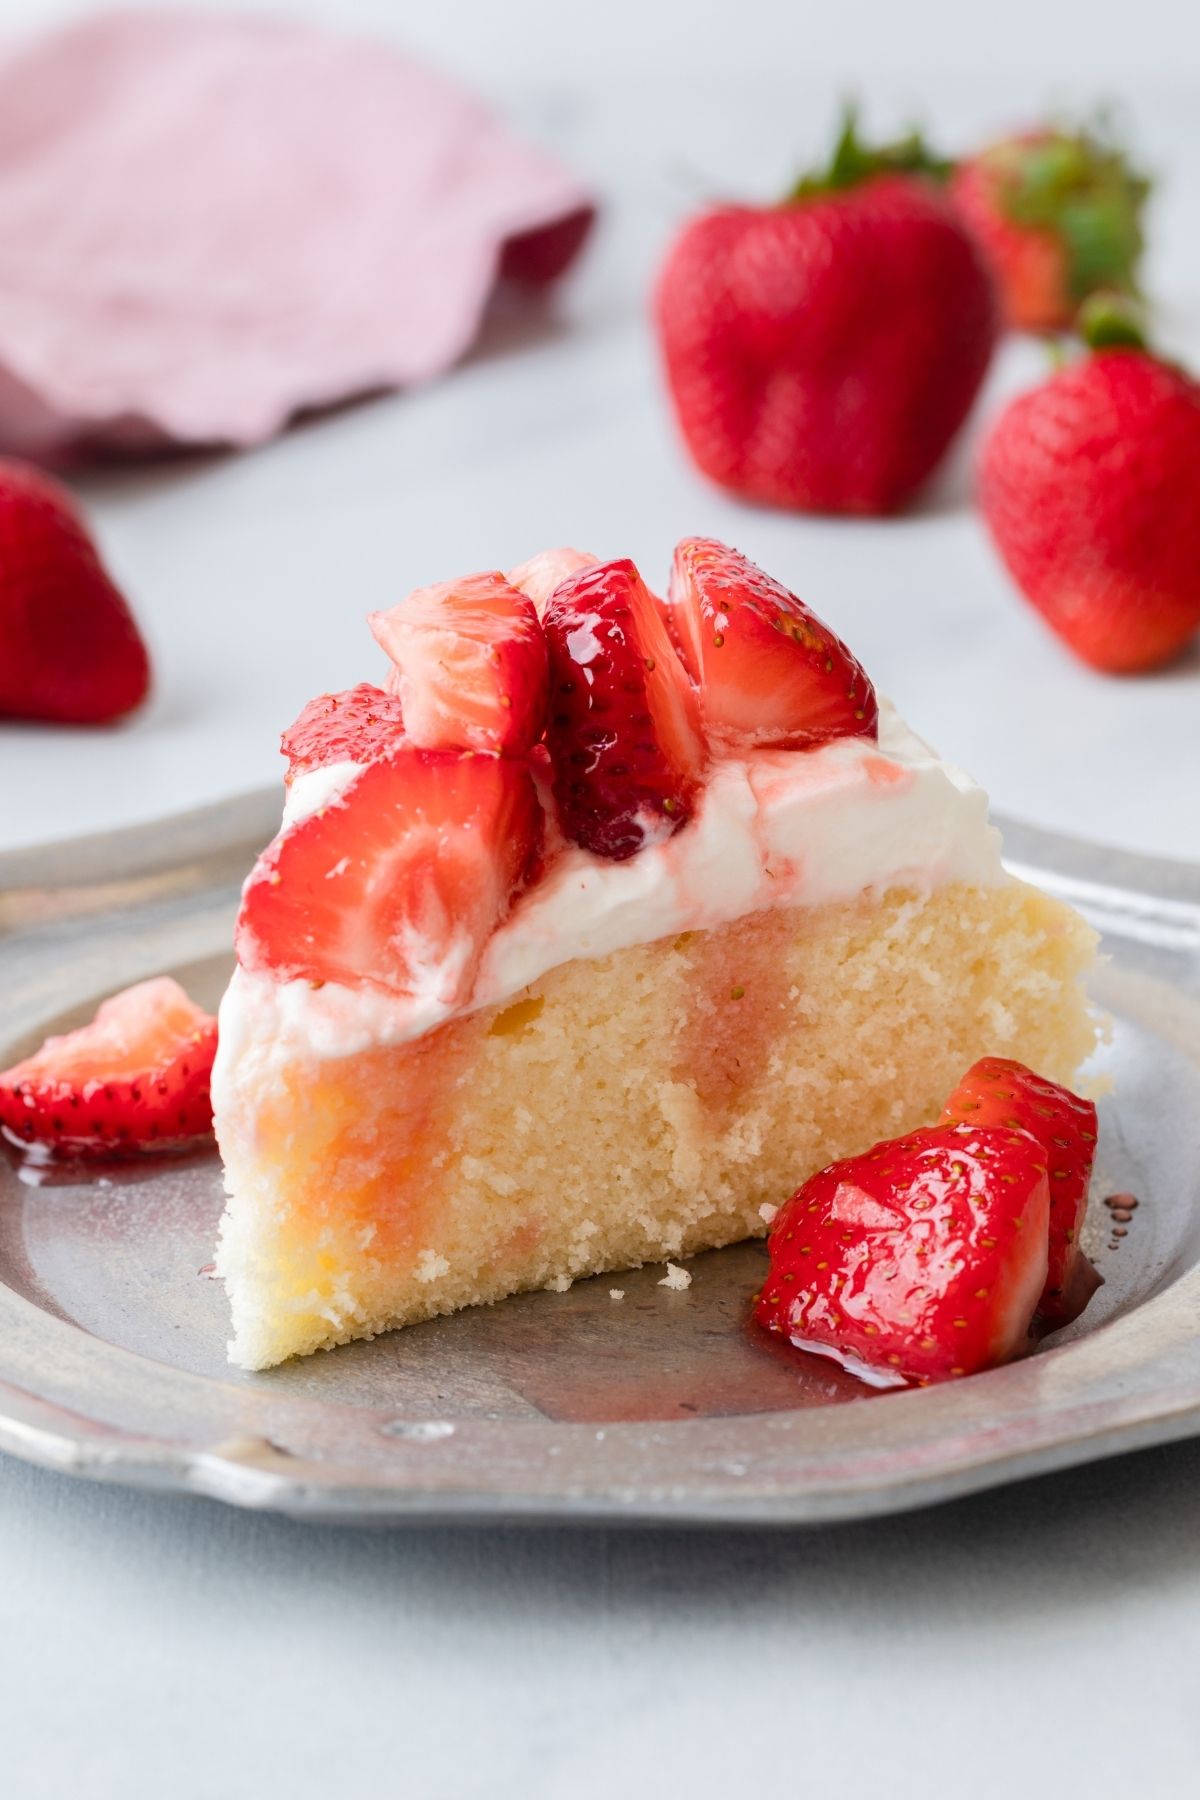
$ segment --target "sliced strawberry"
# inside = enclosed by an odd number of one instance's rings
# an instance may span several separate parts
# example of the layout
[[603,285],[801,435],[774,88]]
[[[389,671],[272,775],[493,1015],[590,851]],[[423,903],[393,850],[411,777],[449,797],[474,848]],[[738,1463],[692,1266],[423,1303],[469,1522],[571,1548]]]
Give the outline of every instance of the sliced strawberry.
[[1049,1198],[1045,1153],[1038,1141],[1023,1131],[948,1125],[880,1144],[860,1157],[833,1164],[808,1180],[777,1214],[770,1235],[770,1274],[755,1304],[758,1322],[802,1348],[829,1356],[875,1385],[925,1384],[980,1370],[1011,1357],[1026,1337],[1046,1275]]
[[369,623],[377,641],[393,661],[387,689],[399,697],[410,742],[426,749],[469,749],[524,754],[541,738],[545,727],[547,668],[545,645],[534,604],[494,571],[414,591],[390,612],[370,614]]
[[553,591],[570,576],[597,563],[598,558],[570,547],[543,550],[509,572],[507,579],[511,586],[523,592],[532,600],[540,618],[544,615],[546,605]]
[[878,711],[874,687],[851,652],[798,598],[736,551],[713,539],[689,538],[677,546],[670,587],[671,621],[686,665],[699,688],[702,717],[710,741],[736,749],[750,747],[809,748],[839,737],[878,737]]
[[317,696],[307,704],[291,727],[281,735],[281,751],[290,762],[286,782],[315,768],[347,760],[362,763],[369,762],[398,743],[404,734],[401,701],[371,684],[361,684],[349,690]]
[[1095,1105],[1012,1060],[988,1056],[970,1067],[945,1105],[940,1123],[1023,1129],[1038,1139],[1047,1154],[1050,1198],[1048,1277],[1037,1310],[1047,1322],[1062,1322],[1075,1311],[1071,1297],[1076,1291],[1078,1263],[1083,1260],[1079,1240],[1087,1204],[1089,1183],[1097,1139],[1097,1115]]
[[392,756],[370,764],[327,806],[284,831],[260,858],[244,889],[236,940],[241,965],[282,978],[369,986],[454,1004],[468,997],[484,946],[533,870],[542,840],[543,816],[529,770],[519,763],[480,753],[434,752],[402,746]]
[[0,1074],[0,1127],[21,1145],[37,1145],[72,1156],[99,1156],[175,1147],[208,1134],[213,1120],[208,1085],[217,1042],[217,1021],[195,1005],[176,981],[163,976],[140,983],[102,1002],[92,1022],[66,1035],[50,1037],[34,1055]]
[[672,645],[661,605],[646,587],[632,562],[624,559],[583,569],[560,584],[547,606],[543,621],[550,658],[550,713],[547,739],[554,765],[554,794],[563,835],[595,854],[621,861],[648,844],[669,837],[689,818],[704,757],[693,690]]

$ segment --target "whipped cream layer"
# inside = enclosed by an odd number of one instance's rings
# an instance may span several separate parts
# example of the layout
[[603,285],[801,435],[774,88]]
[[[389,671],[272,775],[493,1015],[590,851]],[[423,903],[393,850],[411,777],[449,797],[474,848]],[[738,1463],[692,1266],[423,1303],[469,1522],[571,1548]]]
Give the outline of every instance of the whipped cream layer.
[[[570,845],[555,856],[537,887],[522,896],[488,945],[468,1001],[451,1007],[432,992],[399,997],[368,988],[279,980],[238,969],[222,1004],[217,1082],[247,1036],[275,1038],[281,1052],[335,1057],[416,1038],[461,1013],[501,1004],[556,966],[692,930],[711,929],[760,910],[782,906],[817,906],[904,887],[925,894],[954,882],[988,887],[1004,881],[999,833],[988,823],[986,794],[964,774],[942,760],[884,703],[877,741],[841,739],[811,752],[761,751],[711,764],[694,818],[670,839],[647,847],[625,862],[612,862]],[[285,824],[335,802],[359,773],[357,764],[342,763],[314,771],[294,781],[285,807]]]

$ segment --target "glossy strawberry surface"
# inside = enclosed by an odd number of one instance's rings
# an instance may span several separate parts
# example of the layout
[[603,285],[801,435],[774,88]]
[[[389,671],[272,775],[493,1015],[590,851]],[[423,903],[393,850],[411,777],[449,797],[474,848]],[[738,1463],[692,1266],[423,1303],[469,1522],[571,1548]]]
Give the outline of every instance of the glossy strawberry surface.
[[881,173],[843,191],[814,194],[769,207],[722,206],[689,221],[670,249],[658,280],[655,311],[670,393],[682,437],[700,471],[722,486],[750,499],[790,509],[883,514],[904,505],[934,472],[970,409],[991,358],[998,326],[992,281],[974,239],[937,188],[923,177]]
[[704,728],[710,741],[735,750],[758,746],[806,749],[840,736],[877,737],[878,711],[873,685],[851,652],[797,597],[739,553],[711,538],[684,539],[676,550],[670,590],[672,630],[698,690]]
[[980,463],[979,496],[985,519],[1015,581],[1056,634],[1085,662],[1106,673],[1135,673],[1157,667],[1175,657],[1200,628],[1200,386],[1188,374],[1137,349],[1107,349],[1085,355],[1010,403],[990,431]]
[[72,1156],[99,1157],[180,1146],[211,1131],[210,1077],[217,1041],[217,1021],[194,1004],[176,981],[162,976],[140,983],[102,1002],[92,1022],[68,1034],[50,1037],[35,1054],[0,1074],[0,1124],[14,1142]]
[[800,1346],[827,1355],[880,1384],[929,1383],[978,1371],[1011,1357],[1024,1343],[1046,1277],[1049,1200],[1046,1154],[1040,1143],[1022,1130],[948,1125],[880,1144],[860,1157],[833,1164],[808,1180],[778,1213],[769,1235],[770,1271],[754,1308],[759,1324]]
[[1073,1289],[1098,1133],[1096,1105],[1013,1060],[988,1056],[969,1068],[943,1108],[941,1123],[1026,1130],[1040,1141],[1047,1155],[1050,1204],[1047,1280],[1037,1308],[1045,1320],[1056,1323],[1068,1317]]
[[371,764],[330,804],[284,830],[263,855],[246,883],[237,930],[237,952],[243,967],[290,979],[374,987],[405,995],[425,995],[450,1006],[468,997],[483,948],[535,868],[542,842],[543,815],[528,768],[492,754],[425,751],[406,746]]
[[695,695],[672,642],[661,602],[647,589],[632,561],[620,560],[582,569],[562,583],[550,598],[543,619],[550,660],[550,698],[547,742],[553,763],[553,790],[563,836],[598,855],[620,861],[676,832],[691,816],[704,759]]

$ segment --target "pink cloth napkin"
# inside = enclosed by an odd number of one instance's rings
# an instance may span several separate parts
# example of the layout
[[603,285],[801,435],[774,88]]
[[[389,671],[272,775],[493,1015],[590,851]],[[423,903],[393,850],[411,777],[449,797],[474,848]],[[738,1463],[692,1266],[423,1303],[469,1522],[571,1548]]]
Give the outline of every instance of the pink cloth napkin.
[[336,37],[302,25],[207,16],[122,13],[87,19],[0,59],[0,447],[47,455],[73,442],[143,450],[172,443],[252,444],[277,432],[294,412],[375,389],[428,380],[448,368],[470,344],[499,274],[537,284],[555,278],[579,249],[593,213],[587,192],[549,157],[521,142],[482,103],[451,81],[384,45]]

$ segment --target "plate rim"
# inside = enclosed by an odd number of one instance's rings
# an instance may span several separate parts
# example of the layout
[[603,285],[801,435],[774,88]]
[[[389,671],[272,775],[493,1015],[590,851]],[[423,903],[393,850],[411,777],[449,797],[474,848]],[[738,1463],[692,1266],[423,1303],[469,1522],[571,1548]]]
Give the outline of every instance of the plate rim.
[[[147,1489],[201,1494],[233,1505],[326,1522],[420,1524],[798,1525],[900,1512],[1123,1451],[1200,1434],[1200,1265],[1195,1265],[1139,1306],[1076,1341],[966,1383],[884,1400],[886,1407],[987,1388],[1001,1415],[1035,1427],[1023,1443],[1008,1440],[947,1462],[912,1466],[905,1476],[892,1467],[845,1469],[816,1483],[801,1472],[767,1493],[731,1478],[686,1490],[668,1481],[632,1486],[598,1480],[592,1489],[442,1486],[441,1456],[426,1445],[399,1445],[392,1475],[298,1455],[255,1428],[198,1443],[167,1433],[138,1431],[72,1407],[18,1379],[21,1363],[0,1333],[0,1450],[59,1472]],[[226,802],[73,840],[0,853],[0,958],[49,934],[61,954],[66,935],[111,930],[114,904],[140,905],[153,925],[137,949],[152,961],[199,909],[215,916],[231,905],[248,859],[278,826],[278,791],[257,788]],[[1142,856],[993,815],[1004,836],[1007,867],[1160,952],[1168,966],[1183,957],[1188,988],[1200,966],[1200,862]],[[223,1384],[140,1356],[53,1315],[0,1282],[0,1325],[71,1333],[99,1350],[99,1361],[119,1373],[122,1359],[218,1391]],[[1029,1371],[1061,1371],[1065,1362],[1075,1373],[1055,1402],[1021,1411]],[[677,1447],[730,1420],[662,1420],[642,1433],[674,1432]],[[781,1423],[809,1416],[801,1412],[740,1415],[742,1427],[780,1437]],[[1127,1355],[1151,1314],[1160,1334],[1139,1359]],[[618,1444],[634,1427],[613,1424],[599,1436]],[[1053,1425],[1074,1413],[1075,1428],[1055,1435]],[[592,1428],[543,1422],[560,1435]],[[456,1426],[460,1448],[475,1421]],[[342,1412],[333,1401],[295,1403]],[[1157,1373],[1158,1387],[1128,1383]],[[932,1404],[953,1417],[956,1409],[943,1399]]]

